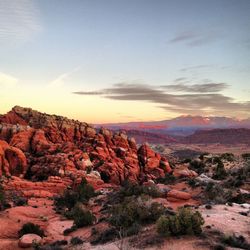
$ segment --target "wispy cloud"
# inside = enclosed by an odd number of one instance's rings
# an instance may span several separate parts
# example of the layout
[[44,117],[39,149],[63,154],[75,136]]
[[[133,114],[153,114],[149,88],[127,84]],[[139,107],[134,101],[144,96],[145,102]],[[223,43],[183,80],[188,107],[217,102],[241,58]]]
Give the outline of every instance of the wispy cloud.
[[160,86],[166,89],[166,90],[179,92],[183,92],[200,93],[210,93],[219,92],[229,87],[229,85],[225,83],[215,83],[209,82],[211,83],[197,84],[189,85],[181,83],[169,85]]
[[29,40],[35,33],[42,30],[42,27],[40,23],[38,18],[39,14],[38,9],[34,1],[28,0],[0,0],[0,45],[18,44],[17,43]]
[[185,72],[186,71],[190,71],[199,69],[210,68],[214,66],[215,65],[205,64],[203,64],[199,65],[193,66],[182,68],[179,70]]
[[199,46],[213,42],[219,38],[220,36],[217,32],[213,31],[186,31],[176,34],[176,36],[169,40],[169,43],[183,43],[188,46]]
[[57,77],[49,83],[49,87],[62,87],[65,83],[65,82],[67,79],[68,78],[73,74],[81,69],[81,66],[78,66],[76,67],[72,70],[68,72],[62,74]]
[[[219,93],[212,93],[214,92],[218,92],[229,86],[224,83],[199,84],[188,86],[181,85],[178,88],[177,85],[153,86],[140,84],[122,83],[118,83],[109,88],[93,91],[80,91],[74,92],[74,94],[81,95],[99,95],[109,99],[117,100],[140,101],[145,101],[157,104],[164,109],[182,114],[190,113],[195,114],[200,114],[203,112],[207,113],[209,112],[214,114],[223,113],[229,115],[238,113],[239,114],[250,114],[250,101],[244,102],[238,102],[232,98]],[[181,91],[186,93],[181,94],[173,93]],[[173,90],[166,89],[170,86]]]
[[16,85],[18,81],[18,79],[11,75],[3,73],[4,72],[0,72],[0,87],[12,87]]

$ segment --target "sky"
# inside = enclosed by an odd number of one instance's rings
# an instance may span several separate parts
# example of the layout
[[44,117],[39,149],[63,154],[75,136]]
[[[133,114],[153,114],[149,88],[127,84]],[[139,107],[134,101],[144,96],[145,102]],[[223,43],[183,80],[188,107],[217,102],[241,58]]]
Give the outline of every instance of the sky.
[[0,0],[0,113],[6,113],[15,105],[28,107],[51,114],[56,114],[91,123],[164,120],[182,115],[227,116],[243,119],[250,116],[250,0],[77,0]]

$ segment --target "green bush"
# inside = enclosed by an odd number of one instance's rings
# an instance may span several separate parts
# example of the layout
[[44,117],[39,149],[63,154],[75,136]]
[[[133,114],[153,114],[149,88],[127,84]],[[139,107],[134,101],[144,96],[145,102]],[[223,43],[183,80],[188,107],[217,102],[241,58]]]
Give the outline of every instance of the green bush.
[[26,234],[36,234],[42,237],[46,236],[45,235],[44,232],[40,227],[39,225],[34,224],[30,222],[25,224],[24,224],[20,230],[18,232],[19,237],[21,237]]
[[22,196],[20,193],[15,193],[15,192],[11,194],[11,198],[13,202],[14,205],[17,206],[23,206],[27,205],[28,201],[28,199],[27,198]]
[[224,165],[222,161],[218,158],[216,158],[216,162],[217,164],[214,175],[213,176],[214,179],[222,180],[226,178],[227,177],[227,173],[224,167]]
[[80,184],[79,184],[75,190],[65,190],[63,194],[61,196],[55,197],[54,204],[58,210],[59,209],[66,208],[70,210],[71,209],[75,206],[77,202],[88,202],[88,200],[96,195],[93,187],[87,183],[86,179],[84,178]]
[[194,179],[189,179],[187,182],[188,185],[192,188],[194,188],[199,185],[198,181],[197,181]]
[[235,157],[233,153],[223,153],[222,155],[221,153],[221,158],[224,160],[230,161],[231,162],[235,160]]
[[116,228],[112,227],[111,227],[100,233],[96,232],[95,235],[94,239],[91,242],[91,244],[104,244],[108,242],[116,239],[120,237],[119,233]]
[[231,247],[243,249],[250,249],[250,245],[243,236],[239,235],[241,236],[230,235],[228,236],[223,236],[221,240],[223,243]]
[[195,171],[199,174],[203,173],[204,171],[204,169],[206,166],[204,162],[200,160],[193,160],[189,163],[189,167],[190,169]]
[[177,215],[167,216],[163,215],[158,219],[156,224],[158,233],[164,236],[168,236],[172,235],[174,236],[183,235],[196,235],[201,234],[202,230],[201,226],[204,224],[204,220],[201,215],[198,211],[194,212],[192,212],[190,208],[179,208],[177,213],[175,214]]
[[250,181],[250,164],[246,164],[246,165],[239,169],[235,171],[231,171],[230,174],[230,178],[224,183],[225,187],[239,187],[245,183],[246,181]]
[[223,204],[230,200],[232,197],[232,191],[228,189],[223,188],[222,185],[209,182],[206,187],[204,191],[204,195],[205,199],[206,199],[215,203],[219,204]]
[[139,197],[136,199],[132,197],[130,198],[126,198],[122,203],[115,205],[111,208],[111,215],[109,221],[111,224],[117,228],[123,228],[127,229],[134,225],[134,223],[141,224],[145,224],[150,223],[155,221],[164,213],[165,209],[163,205],[158,203],[154,202],[153,203],[147,200],[143,200],[143,197]]
[[160,183],[168,185],[169,184],[174,184],[176,180],[176,177],[174,175],[167,173],[166,172],[165,177],[161,178],[159,178],[157,179],[157,183]]
[[74,207],[73,209],[66,213],[66,217],[74,220],[74,225],[78,228],[90,225],[92,225],[95,220],[95,216],[88,210],[81,205],[82,204],[77,203]]
[[148,195],[154,198],[161,197],[162,195],[162,194],[155,184],[154,184],[147,186],[137,184],[129,182],[125,182],[118,193],[118,196],[123,199],[126,197],[133,196],[137,196],[144,195],[142,194]]

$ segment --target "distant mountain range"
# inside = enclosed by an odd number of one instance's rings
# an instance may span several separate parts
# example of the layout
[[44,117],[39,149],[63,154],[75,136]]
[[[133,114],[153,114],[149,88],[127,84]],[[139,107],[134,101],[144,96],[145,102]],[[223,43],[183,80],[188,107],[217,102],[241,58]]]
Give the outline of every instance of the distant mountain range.
[[99,124],[94,126],[98,128],[103,126],[112,130],[117,131],[121,130],[126,131],[127,135],[135,138],[138,143],[148,142],[156,144],[181,143],[215,143],[228,144],[245,143],[250,145],[250,119],[239,120],[235,118],[221,117],[184,116],[181,116],[176,118],[162,121],[140,122],[119,123],[109,124]]
[[218,129],[239,128],[250,128],[250,118],[241,120],[240,119],[225,117],[214,117],[192,116],[181,116],[176,118],[167,120],[160,121],[140,122],[117,123],[103,124],[99,124],[95,126],[98,127],[104,126],[112,130],[125,130],[129,131],[131,130],[142,131],[156,134],[176,136],[185,136],[193,134],[196,130]]

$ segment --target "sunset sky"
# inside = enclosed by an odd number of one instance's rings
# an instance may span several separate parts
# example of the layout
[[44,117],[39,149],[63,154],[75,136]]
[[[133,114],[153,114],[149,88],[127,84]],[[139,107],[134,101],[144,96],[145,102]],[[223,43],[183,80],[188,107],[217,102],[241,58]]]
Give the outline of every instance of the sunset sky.
[[0,113],[5,113],[16,105],[28,107],[47,113],[53,113],[92,123],[162,120],[186,114],[228,116],[242,118],[250,117],[250,0],[87,0],[0,0]]

